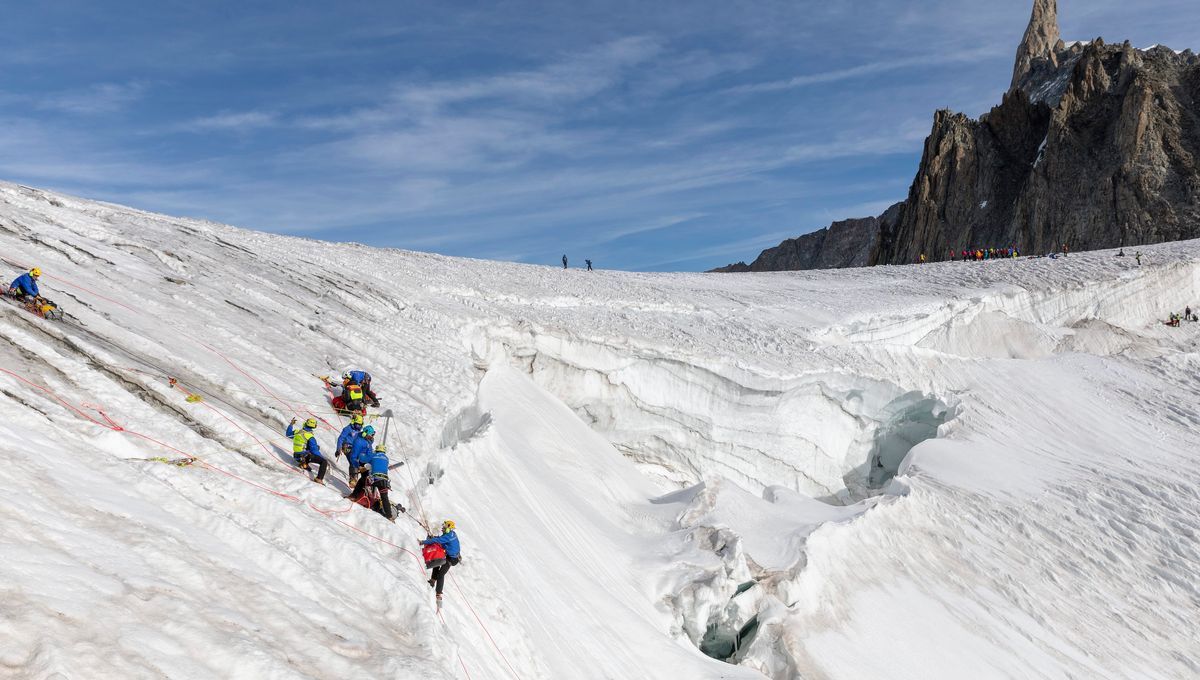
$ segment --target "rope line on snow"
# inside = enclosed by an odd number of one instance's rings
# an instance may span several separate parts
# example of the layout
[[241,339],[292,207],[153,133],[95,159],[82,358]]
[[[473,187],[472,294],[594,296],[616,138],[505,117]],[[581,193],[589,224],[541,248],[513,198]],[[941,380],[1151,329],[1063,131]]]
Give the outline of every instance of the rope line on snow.
[[[113,431],[123,432],[153,443],[192,459],[198,464],[214,471],[250,485],[278,497],[299,503],[303,502],[316,512],[370,538],[396,548],[417,558],[422,574],[425,574],[423,559],[416,553],[351,525],[331,515],[352,510],[354,506],[341,511],[323,510],[298,497],[278,491],[239,476],[212,464],[200,457],[190,455],[170,445],[138,432],[125,429],[114,422],[100,409],[96,409],[109,423],[102,423],[60,397],[47,388],[36,384],[9,370],[0,368],[5,373],[49,395],[64,406],[78,414],[90,422]],[[299,411],[289,404],[219,351],[183,330],[177,327],[179,332],[219,357],[269,395],[288,412],[300,416]],[[455,579],[451,575],[451,580],[466,603],[488,639],[504,661],[510,672],[519,680],[521,676],[514,669]],[[44,275],[49,279],[76,288],[140,316],[142,312],[116,299],[106,296],[79,284],[58,276]],[[413,484],[413,494],[419,508],[424,516],[410,468],[409,474]],[[326,420],[310,412],[309,414],[324,424],[329,429],[337,431]],[[470,677],[460,653],[459,659],[465,673]],[[19,267],[26,267],[5,259]],[[228,420],[228,416],[220,414]],[[428,525],[428,517],[424,518]],[[259,445],[265,446],[260,440]]]
[[[193,463],[251,486],[282,499],[305,505],[322,516],[368,538],[392,547],[417,559],[420,572],[423,577],[426,573],[423,558],[416,552],[353,525],[333,515],[353,511],[354,503],[344,510],[328,510],[319,508],[311,502],[294,495],[273,489],[208,462],[198,455],[191,454],[155,438],[122,426],[114,420],[99,406],[87,404],[76,406],[60,396],[49,388],[38,384],[8,369],[0,367],[0,371],[22,383],[46,394],[66,408],[91,423],[115,432],[119,432],[145,440],[179,454]],[[516,679],[521,679],[470,602],[464,591],[451,574],[451,582],[460,594],[488,639]],[[92,408],[104,419],[104,423],[88,414],[83,408]],[[460,664],[469,680],[471,676],[460,653],[458,653]],[[439,610],[438,615],[445,625],[444,617]],[[156,458],[143,460],[163,462]]]

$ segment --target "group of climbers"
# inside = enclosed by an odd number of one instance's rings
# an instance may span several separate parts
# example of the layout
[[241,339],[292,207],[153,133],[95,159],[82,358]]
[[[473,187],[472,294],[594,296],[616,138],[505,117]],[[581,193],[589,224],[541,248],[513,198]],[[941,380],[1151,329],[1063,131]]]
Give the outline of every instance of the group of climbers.
[[1164,321],[1165,325],[1173,327],[1180,327],[1182,322],[1196,322],[1200,321],[1196,314],[1192,310],[1189,305],[1181,316],[1179,313],[1171,313],[1168,320]]
[[[396,519],[388,495],[390,488],[388,474],[391,466],[384,443],[375,444],[375,427],[363,424],[367,406],[378,407],[380,402],[372,387],[371,374],[360,370],[348,370],[342,374],[341,395],[333,397],[333,406],[341,412],[350,412],[350,422],[341,432],[335,445],[335,459],[345,454],[348,462],[348,483],[353,489],[347,498],[354,502],[370,506],[393,523]],[[284,432],[292,441],[293,460],[299,468],[309,472],[316,465],[315,483],[323,485],[331,461],[322,453],[315,431],[319,423],[315,417],[310,417],[297,429],[298,418],[292,418]],[[433,564],[433,574],[428,583],[436,589],[437,600],[441,600],[446,572],[460,561],[460,548],[453,521],[448,520],[442,524],[442,535],[429,537],[421,545],[436,545],[443,549],[442,557]],[[33,267],[16,278],[3,293],[24,304],[53,304],[43,299],[38,284],[42,273],[39,267]],[[374,503],[361,503],[370,490],[377,492],[378,500]],[[401,504],[395,506],[401,512],[407,512]]]
[[[388,496],[390,485],[388,474],[391,465],[383,442],[377,443],[375,426],[363,424],[367,406],[378,407],[379,399],[371,388],[371,374],[360,370],[347,370],[342,375],[341,395],[333,395],[332,405],[341,414],[349,414],[349,422],[338,435],[334,450],[334,461],[345,455],[347,462],[347,483],[353,490],[345,497],[356,503],[372,508],[390,521],[395,521],[392,504]],[[292,420],[284,433],[292,439],[294,460],[302,469],[309,470],[314,463],[319,466],[315,482],[323,485],[329,461],[321,452],[315,436],[316,418],[309,418],[300,430],[295,430],[296,418]],[[405,513],[404,505],[396,504],[396,509]],[[331,385],[330,379],[322,377],[326,385]],[[377,499],[367,497],[377,495]]]
[[998,248],[994,247],[984,248],[977,248],[973,250],[963,249],[959,254],[953,249],[949,249],[949,259],[952,261],[981,261],[999,259],[1011,259],[1020,257],[1020,251],[1015,245],[1005,248]]
[[[352,490],[345,498],[355,503],[371,508],[393,523],[396,519],[389,495],[391,488],[389,472],[393,466],[388,459],[385,442],[376,443],[376,427],[364,424],[366,403],[377,407],[380,401],[371,388],[371,376],[366,371],[351,371],[343,373],[342,394],[334,396],[333,406],[340,411],[350,410],[349,423],[341,430],[335,444],[334,458],[347,457],[347,481]],[[441,534],[435,535],[431,531],[421,543],[423,556],[432,573],[428,583],[433,588],[440,607],[446,575],[451,567],[460,563],[461,551],[453,520],[447,520],[441,525]],[[293,418],[284,432],[293,442],[293,458],[299,467],[309,471],[314,463],[318,468],[314,482],[325,485],[324,478],[330,463],[321,451],[315,433],[318,423],[316,418],[308,418],[300,429],[296,429],[297,419]],[[394,507],[403,513],[407,510],[399,503]],[[338,396],[349,398],[339,402]],[[378,496],[371,503],[371,495]],[[323,377],[327,386],[331,382]]]

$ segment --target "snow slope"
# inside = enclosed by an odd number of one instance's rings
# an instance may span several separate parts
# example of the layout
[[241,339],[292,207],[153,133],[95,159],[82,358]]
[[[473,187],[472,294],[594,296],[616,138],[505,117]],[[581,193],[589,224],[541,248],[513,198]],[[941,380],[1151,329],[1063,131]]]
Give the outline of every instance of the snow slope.
[[[1200,242],[1145,248],[1144,266],[1106,252],[1042,259],[764,275],[586,273],[285,238],[0,184],[0,251],[10,276],[35,263],[46,272],[41,285],[70,315],[58,325],[0,305],[0,554],[0,677],[335,678],[361,672],[408,678],[1179,678],[1200,676],[1200,590],[1197,323],[1169,329],[1157,321],[1200,300]],[[343,464],[323,489],[292,468],[283,427],[291,417],[322,416],[319,442],[330,450],[339,425],[314,374],[335,373],[350,365],[370,370],[389,409],[395,495],[411,510],[394,525],[346,503]],[[458,521],[466,560],[454,570],[440,619],[414,552],[423,522]],[[155,460],[199,456],[186,468]]]

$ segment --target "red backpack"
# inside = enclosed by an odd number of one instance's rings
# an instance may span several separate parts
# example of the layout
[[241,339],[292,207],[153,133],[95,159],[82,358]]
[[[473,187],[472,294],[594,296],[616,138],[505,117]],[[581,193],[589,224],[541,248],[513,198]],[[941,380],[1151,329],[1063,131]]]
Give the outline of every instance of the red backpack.
[[422,556],[425,562],[426,568],[433,568],[441,565],[446,559],[445,547],[437,543],[434,543],[423,546],[422,551]]

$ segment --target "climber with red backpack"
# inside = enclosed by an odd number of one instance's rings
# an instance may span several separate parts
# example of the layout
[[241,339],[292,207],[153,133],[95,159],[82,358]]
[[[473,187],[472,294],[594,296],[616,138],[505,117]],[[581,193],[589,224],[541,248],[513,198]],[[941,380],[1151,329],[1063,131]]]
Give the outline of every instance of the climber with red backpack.
[[[460,543],[455,531],[455,523],[451,520],[445,520],[442,525],[442,533],[438,536],[429,535],[425,540],[421,541],[423,555],[427,561],[427,566],[434,565],[431,577],[428,581],[430,587],[434,587],[437,601],[441,601],[446,574],[452,566],[459,564],[461,559]],[[444,550],[444,561],[439,562],[438,551],[432,546],[438,546]]]

